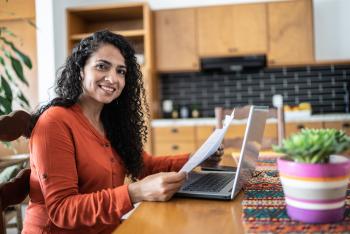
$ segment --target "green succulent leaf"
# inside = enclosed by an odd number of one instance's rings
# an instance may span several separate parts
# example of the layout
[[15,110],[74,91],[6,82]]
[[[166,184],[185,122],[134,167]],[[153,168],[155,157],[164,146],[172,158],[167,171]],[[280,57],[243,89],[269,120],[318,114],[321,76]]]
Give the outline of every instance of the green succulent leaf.
[[282,142],[282,146],[274,146],[273,149],[274,151],[286,154],[296,162],[315,163],[329,163],[329,156],[332,154],[340,153],[350,149],[350,137],[340,130],[332,129],[302,129],[300,132],[293,135],[286,139]]

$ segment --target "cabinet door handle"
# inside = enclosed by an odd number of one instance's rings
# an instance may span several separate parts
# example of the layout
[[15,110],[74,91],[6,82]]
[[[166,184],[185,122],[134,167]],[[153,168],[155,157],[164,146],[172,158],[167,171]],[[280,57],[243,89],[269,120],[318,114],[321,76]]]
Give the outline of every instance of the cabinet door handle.
[[349,128],[350,127],[350,123],[343,123],[342,127],[345,128]]
[[176,128],[172,128],[171,131],[173,133],[177,133],[178,131],[178,129]]
[[304,128],[305,128],[305,126],[301,124],[299,125],[297,125],[297,129],[300,130]]
[[237,52],[239,50],[236,48],[230,48],[227,50],[231,53]]
[[172,150],[178,150],[179,148],[179,146],[177,145],[172,145],[171,149],[172,147]]

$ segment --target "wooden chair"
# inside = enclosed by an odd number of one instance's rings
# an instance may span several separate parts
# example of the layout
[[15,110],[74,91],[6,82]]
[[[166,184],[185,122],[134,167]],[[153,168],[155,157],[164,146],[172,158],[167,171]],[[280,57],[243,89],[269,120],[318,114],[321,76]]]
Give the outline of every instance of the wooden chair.
[[[277,119],[277,130],[276,134],[272,133],[273,134],[269,134],[273,136],[277,135],[277,139],[274,137],[267,137],[265,134],[262,145],[262,149],[266,150],[267,149],[271,149],[272,145],[275,144],[281,145],[283,140],[285,136],[285,126],[284,113],[283,106],[279,108],[269,108],[268,119]],[[231,134],[234,135],[231,139],[230,137],[230,133],[226,133],[225,139],[223,143],[225,147],[231,147],[240,150],[244,134],[245,126],[244,124],[244,129],[241,128],[241,131],[238,131],[237,134]],[[223,120],[225,115],[230,115],[234,109],[230,109],[221,107],[216,107],[215,110],[216,128],[223,128]],[[247,106],[233,108],[235,109],[234,119],[239,120],[247,119],[249,114],[250,105],[245,105]],[[235,131],[234,127],[231,132]],[[267,125],[265,128],[265,133],[266,131]]]
[[[20,233],[22,229],[22,223],[23,223],[20,203],[25,200],[25,199],[29,193],[29,189],[30,169],[22,169],[14,178],[7,182],[0,184],[0,207],[1,211],[0,224],[0,233],[6,233],[6,227],[12,227],[6,225],[7,221],[5,219],[5,210],[11,206],[15,206],[17,219],[17,224],[15,225]],[[0,116],[0,141],[12,141],[17,139],[21,136],[29,137],[28,128],[30,121],[31,115],[24,111],[15,111],[7,115]],[[14,165],[28,160],[30,156],[24,157],[27,155],[12,155],[14,156],[0,157],[0,169],[10,165]]]

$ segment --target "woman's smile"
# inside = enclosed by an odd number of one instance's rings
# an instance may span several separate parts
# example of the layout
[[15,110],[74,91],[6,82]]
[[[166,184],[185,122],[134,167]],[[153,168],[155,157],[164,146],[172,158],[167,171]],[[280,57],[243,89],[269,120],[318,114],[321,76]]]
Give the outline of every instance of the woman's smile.
[[116,88],[106,85],[98,85],[106,94],[111,95],[116,91]]

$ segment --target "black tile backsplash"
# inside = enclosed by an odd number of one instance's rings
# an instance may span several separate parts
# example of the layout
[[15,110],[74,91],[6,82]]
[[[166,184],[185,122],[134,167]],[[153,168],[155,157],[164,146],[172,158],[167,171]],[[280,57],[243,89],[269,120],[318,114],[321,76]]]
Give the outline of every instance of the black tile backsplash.
[[214,106],[223,106],[227,107],[240,106],[248,104],[265,105],[272,106],[272,96],[275,94],[282,94],[284,98],[284,104],[295,105],[301,102],[309,102],[312,106],[312,110],[314,114],[328,113],[340,113],[349,112],[350,65],[338,65],[295,67],[267,68],[257,72],[231,73],[203,73],[205,72],[191,73],[160,74],[161,100],[171,99],[177,107],[184,105],[190,106],[195,105],[199,108],[202,117],[214,117]]

